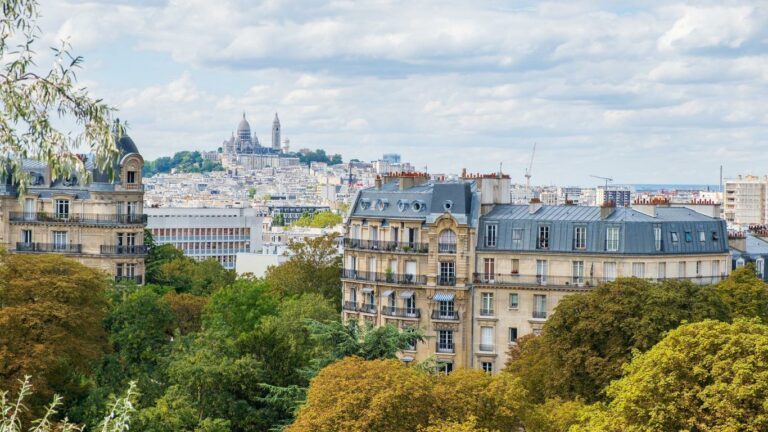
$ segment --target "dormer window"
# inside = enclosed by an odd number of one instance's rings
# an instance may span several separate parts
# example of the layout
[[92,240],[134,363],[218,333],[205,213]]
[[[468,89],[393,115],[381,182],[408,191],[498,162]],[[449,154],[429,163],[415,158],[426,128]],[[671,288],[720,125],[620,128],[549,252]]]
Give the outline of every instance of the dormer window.
[[136,171],[130,170],[131,171],[127,171],[127,178],[126,180],[128,184],[135,184],[136,182]]

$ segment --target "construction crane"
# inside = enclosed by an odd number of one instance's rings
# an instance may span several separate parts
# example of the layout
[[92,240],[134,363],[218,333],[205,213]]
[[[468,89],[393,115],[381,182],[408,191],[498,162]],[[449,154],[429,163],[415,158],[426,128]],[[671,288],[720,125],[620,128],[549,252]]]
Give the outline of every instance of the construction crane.
[[532,166],[534,158],[536,147],[536,143],[534,143],[533,149],[531,155],[529,166],[525,171],[526,185],[526,197],[529,197],[530,193],[530,181],[532,174]]
[[603,180],[605,181],[604,198],[604,202],[607,201],[608,193],[608,184],[609,182],[613,182],[613,179],[608,177],[598,176],[594,175],[590,175],[591,177]]

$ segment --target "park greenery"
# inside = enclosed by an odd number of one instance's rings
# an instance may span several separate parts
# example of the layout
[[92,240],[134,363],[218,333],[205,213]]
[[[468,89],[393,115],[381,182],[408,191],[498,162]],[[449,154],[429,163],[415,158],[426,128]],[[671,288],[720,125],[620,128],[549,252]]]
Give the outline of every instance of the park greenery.
[[223,171],[222,165],[217,161],[208,160],[203,158],[200,152],[196,151],[182,151],[175,153],[173,157],[161,157],[153,161],[146,161],[143,167],[143,175],[148,177],[160,173],[169,173],[173,171],[181,173],[206,173],[214,171]]
[[329,228],[338,225],[342,223],[342,215],[329,211],[322,211],[324,212],[310,213],[305,213],[291,225],[300,227],[323,228]]
[[314,162],[319,162],[326,163],[330,165],[335,165],[343,163],[341,155],[339,154],[327,155],[324,149],[317,149],[314,151],[303,151],[287,154],[290,156],[299,158],[300,164],[308,165]]

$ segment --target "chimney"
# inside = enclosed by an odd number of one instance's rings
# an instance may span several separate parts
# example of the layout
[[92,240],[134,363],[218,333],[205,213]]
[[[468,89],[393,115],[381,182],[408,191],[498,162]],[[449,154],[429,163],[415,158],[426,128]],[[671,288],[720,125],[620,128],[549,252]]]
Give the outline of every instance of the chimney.
[[747,251],[746,250],[746,233],[740,232],[728,232],[728,243],[730,248],[733,248],[743,252]]
[[529,204],[529,214],[535,214],[542,206],[541,200],[537,198],[532,198]]
[[604,220],[608,218],[615,210],[615,202],[613,201],[608,201],[602,204],[600,208],[600,216],[601,220]]
[[376,189],[381,190],[382,186],[382,180],[381,176],[377,175],[375,179],[375,185]]

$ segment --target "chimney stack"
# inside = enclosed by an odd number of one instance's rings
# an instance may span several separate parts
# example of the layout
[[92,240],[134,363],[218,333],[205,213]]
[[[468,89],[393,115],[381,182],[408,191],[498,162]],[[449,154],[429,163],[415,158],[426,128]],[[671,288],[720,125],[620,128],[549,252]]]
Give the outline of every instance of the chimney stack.
[[529,214],[534,214],[542,207],[542,203],[540,199],[536,198],[532,198],[530,201],[529,206]]
[[611,200],[610,200],[608,201],[607,201],[601,205],[600,210],[600,216],[601,220],[604,220],[608,218],[615,210],[615,202]]

